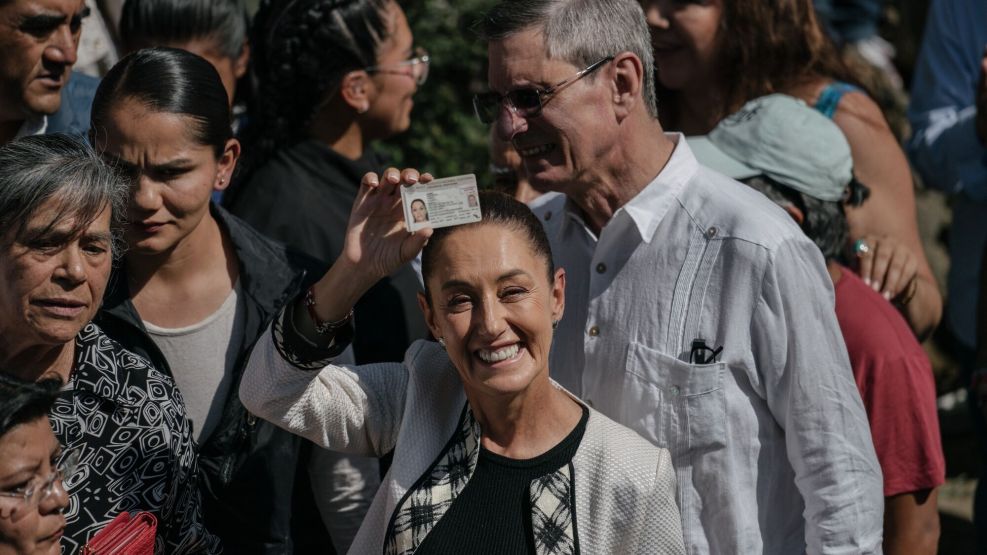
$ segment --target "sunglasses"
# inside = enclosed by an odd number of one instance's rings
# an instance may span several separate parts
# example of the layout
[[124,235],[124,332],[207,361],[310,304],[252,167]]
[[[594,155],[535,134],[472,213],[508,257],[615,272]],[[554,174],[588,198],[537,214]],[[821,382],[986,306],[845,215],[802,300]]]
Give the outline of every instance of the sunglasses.
[[535,117],[540,113],[545,105],[556,94],[569,85],[592,73],[605,64],[613,60],[614,56],[608,56],[588,66],[571,77],[552,86],[542,89],[534,87],[524,87],[513,90],[503,95],[493,92],[480,93],[474,96],[473,103],[475,114],[482,123],[491,124],[496,120],[500,112],[501,105],[505,105],[513,112],[523,117]]

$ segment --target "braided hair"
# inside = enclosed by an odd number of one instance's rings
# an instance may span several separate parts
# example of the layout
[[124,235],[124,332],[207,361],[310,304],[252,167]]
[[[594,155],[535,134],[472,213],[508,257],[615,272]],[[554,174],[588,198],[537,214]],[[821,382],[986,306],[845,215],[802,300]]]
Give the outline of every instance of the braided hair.
[[255,92],[251,106],[251,120],[244,138],[254,169],[262,164],[279,148],[291,145],[303,139],[311,122],[348,72],[374,65],[378,49],[389,33],[386,9],[393,0],[263,0],[254,21],[251,36],[252,52],[252,74]]

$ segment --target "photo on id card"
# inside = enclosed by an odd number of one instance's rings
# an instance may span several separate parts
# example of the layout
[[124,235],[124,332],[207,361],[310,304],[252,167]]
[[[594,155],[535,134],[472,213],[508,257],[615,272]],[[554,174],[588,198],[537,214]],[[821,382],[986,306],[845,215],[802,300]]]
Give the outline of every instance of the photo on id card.
[[440,228],[481,221],[481,211],[478,200],[477,180],[473,174],[452,177],[439,179],[423,184],[417,184],[413,186],[400,188],[407,227],[411,233],[427,227]]

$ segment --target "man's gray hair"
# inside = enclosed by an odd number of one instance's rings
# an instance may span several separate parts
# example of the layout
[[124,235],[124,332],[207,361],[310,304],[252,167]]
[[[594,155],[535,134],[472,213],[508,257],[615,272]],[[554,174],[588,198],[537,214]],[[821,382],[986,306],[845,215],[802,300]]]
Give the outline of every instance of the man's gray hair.
[[581,68],[596,62],[603,58],[627,51],[636,55],[643,63],[643,98],[650,114],[657,119],[654,58],[650,34],[644,13],[637,0],[503,0],[489,11],[479,23],[480,34],[486,40],[500,40],[535,27],[543,34],[548,58],[563,60]]
[[74,220],[76,228],[71,230],[73,236],[83,232],[101,213],[104,208],[111,207],[113,223],[113,253],[121,252],[120,231],[129,192],[129,180],[101,159],[95,151],[82,139],[62,134],[52,134],[20,138],[0,147],[0,244],[7,245],[14,241],[24,242],[33,238],[27,236],[29,222],[47,202],[54,201],[55,211],[43,230],[39,230],[42,236],[51,232],[58,223],[70,219]]

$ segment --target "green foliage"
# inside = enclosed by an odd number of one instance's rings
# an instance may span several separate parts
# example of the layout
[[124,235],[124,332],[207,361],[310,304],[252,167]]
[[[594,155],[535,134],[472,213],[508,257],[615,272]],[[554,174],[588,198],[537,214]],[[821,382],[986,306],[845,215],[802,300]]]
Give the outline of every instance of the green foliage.
[[486,88],[486,46],[471,28],[480,15],[495,4],[497,0],[410,0],[402,3],[414,34],[416,44],[426,47],[431,57],[430,73],[427,83],[416,92],[411,127],[408,131],[378,146],[397,167],[416,167],[442,177],[474,172],[482,186],[489,183],[488,128],[475,118],[472,107],[472,95]]

